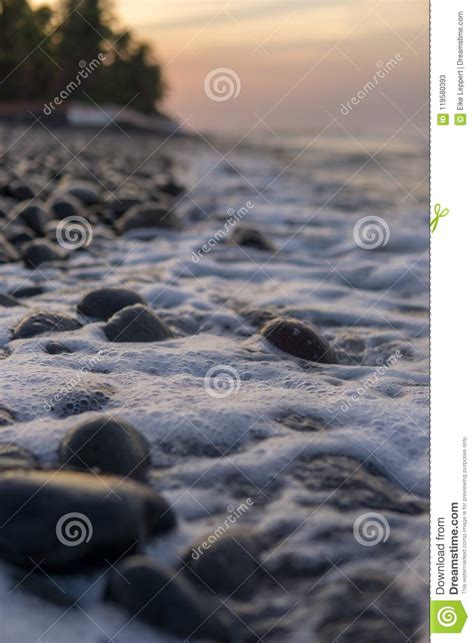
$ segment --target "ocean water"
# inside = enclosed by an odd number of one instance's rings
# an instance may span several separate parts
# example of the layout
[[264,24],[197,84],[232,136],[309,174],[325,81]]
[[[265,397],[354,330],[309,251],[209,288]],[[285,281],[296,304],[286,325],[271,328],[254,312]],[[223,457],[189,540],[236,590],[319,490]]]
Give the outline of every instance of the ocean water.
[[[150,543],[147,553],[172,566],[188,547],[221,524],[228,510],[251,497],[255,504],[239,521],[239,527],[250,527],[265,544],[262,555],[270,578],[251,608],[277,627],[264,640],[313,641],[318,622],[318,591],[338,586],[341,576],[377,568],[402,584],[404,600],[421,606],[427,573],[427,516],[382,510],[391,527],[388,547],[361,547],[351,532],[362,507],[334,507],[327,492],[311,488],[311,462],[321,455],[348,456],[383,476],[406,497],[428,498],[428,417],[428,234],[427,153],[420,141],[391,142],[324,138],[303,137],[241,144],[227,155],[228,141],[184,139],[162,142],[139,138],[127,142],[120,133],[104,135],[87,147],[83,162],[99,176],[104,200],[115,181],[145,191],[163,153],[172,160],[174,175],[188,190],[173,206],[183,221],[182,231],[163,231],[147,240],[132,234],[111,239],[94,238],[87,250],[73,253],[66,270],[49,266],[33,272],[16,263],[0,265],[0,292],[38,283],[46,289],[42,295],[23,300],[24,307],[0,308],[1,404],[14,412],[16,421],[0,429],[2,442],[14,442],[33,451],[44,466],[55,466],[59,440],[74,424],[96,416],[96,411],[59,419],[44,406],[68,381],[81,391],[107,387],[111,399],[105,410],[132,423],[151,442],[154,467],[152,483],[172,503],[180,522],[176,532]],[[175,640],[146,626],[99,600],[103,585],[102,576],[60,579],[75,596],[84,593],[79,608],[65,610],[26,593],[11,580],[11,569],[0,567],[0,641],[7,643],[113,642],[125,643]],[[50,355],[44,352],[46,336],[10,341],[11,328],[31,309],[71,313],[83,294],[96,286],[126,286],[142,294],[178,337],[158,344],[114,344],[106,341],[99,323],[89,323],[80,330],[51,336],[75,350],[72,354]],[[273,348],[259,333],[259,321],[275,314],[301,319],[317,327],[338,352],[339,365],[319,365],[296,359]],[[6,152],[17,132],[2,132],[4,151],[18,169],[36,177],[40,190],[46,183],[34,166],[45,152],[67,162],[71,157],[46,132],[24,137]],[[222,240],[223,233],[232,229],[238,224],[258,227],[274,245],[274,252],[238,247]],[[73,153],[89,141],[88,136],[61,132],[61,139]],[[72,161],[64,172],[91,179],[79,161]],[[39,196],[44,199],[55,188],[52,182]],[[417,640],[427,636],[421,622]]]

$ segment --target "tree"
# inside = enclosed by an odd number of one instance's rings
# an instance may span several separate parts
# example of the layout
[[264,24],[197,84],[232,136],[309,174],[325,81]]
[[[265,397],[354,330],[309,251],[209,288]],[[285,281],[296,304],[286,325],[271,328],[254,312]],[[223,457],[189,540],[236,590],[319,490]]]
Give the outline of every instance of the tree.
[[75,79],[80,71],[92,61],[102,61],[86,79],[81,80],[80,87],[74,94],[74,100],[88,101],[87,94],[97,103],[115,103],[122,106],[131,102],[131,107],[147,113],[153,113],[164,91],[161,69],[154,59],[148,45],[136,42],[131,31],[117,34],[110,0],[62,0],[59,9],[56,13],[45,7],[32,11],[26,0],[0,0],[0,81],[7,76],[9,81],[0,86],[0,100],[29,100],[38,99],[48,103]]

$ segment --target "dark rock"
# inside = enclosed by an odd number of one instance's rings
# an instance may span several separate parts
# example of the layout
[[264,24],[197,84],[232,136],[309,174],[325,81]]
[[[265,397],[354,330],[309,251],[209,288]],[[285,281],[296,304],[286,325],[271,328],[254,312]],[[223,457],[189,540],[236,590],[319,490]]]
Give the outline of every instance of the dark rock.
[[146,305],[146,301],[137,293],[131,290],[120,288],[101,288],[89,292],[83,297],[77,305],[77,310],[86,316],[106,320],[120,310],[128,306],[132,306],[135,304],[141,304]]
[[52,355],[62,354],[67,353],[72,353],[73,351],[62,343],[54,341],[50,341],[44,346],[44,350],[48,353]]
[[[428,619],[427,609],[422,609],[423,595],[419,601],[413,599],[403,581],[402,574],[394,578],[380,569],[376,569],[368,563],[364,564],[357,563],[342,569],[342,573],[335,576],[325,583],[317,595],[317,610],[318,616],[317,641],[323,643],[352,643],[362,641],[366,643],[398,643],[402,641],[415,641],[415,634]],[[423,603],[428,606],[429,602],[428,589]],[[424,632],[427,634],[427,624]]]
[[51,333],[71,331],[81,328],[82,326],[77,320],[57,313],[37,312],[26,316],[17,324],[13,331],[12,339],[20,339],[33,337],[45,333]]
[[125,214],[124,213],[116,223],[116,227],[119,233],[122,234],[130,230],[141,228],[151,229],[154,228],[179,229],[181,224],[175,213],[154,203],[146,203],[131,207]]
[[259,230],[255,228],[245,227],[239,227],[234,230],[230,238],[230,241],[242,247],[249,247],[261,250],[270,251],[275,250],[275,248],[271,241]]
[[0,294],[0,306],[7,307],[13,307],[21,305],[22,304],[13,297],[7,294]]
[[313,493],[320,493],[325,499],[325,503],[342,511],[362,509],[370,509],[416,515],[426,512],[428,508],[426,501],[413,494],[409,494],[393,484],[380,474],[371,472],[356,459],[343,456],[324,455],[308,460],[301,457],[291,475]]
[[14,420],[14,416],[12,412],[8,409],[2,406],[0,406],[0,427],[5,426],[12,423]]
[[84,388],[74,387],[74,390],[59,391],[56,395],[52,396],[51,400],[46,407],[58,417],[63,418],[91,411],[104,411],[111,400],[111,394],[112,390],[110,386],[102,384]]
[[13,180],[8,187],[8,191],[10,195],[14,198],[18,200],[24,200],[34,198],[35,195],[31,187],[21,180]]
[[59,220],[70,217],[83,216],[83,208],[81,202],[71,194],[64,194],[53,197],[47,201],[47,206],[51,211],[54,218]]
[[67,433],[61,444],[59,452],[60,462],[82,469],[96,468],[101,472],[130,477],[142,481],[146,480],[151,464],[148,444],[144,437],[130,424],[122,420],[118,421],[107,416],[78,425]]
[[9,443],[7,444],[0,444],[0,474],[8,470],[19,469],[34,469],[39,465],[36,457],[31,452],[24,448],[14,444]]
[[51,217],[45,208],[44,204],[39,201],[27,201],[17,205],[15,209],[12,211],[11,216],[14,219],[18,218],[32,230],[36,235],[43,236],[45,232],[46,225],[50,221]]
[[114,197],[107,200],[106,204],[116,215],[120,215],[133,207],[141,204],[144,200],[143,196],[140,193],[131,191],[119,191]]
[[32,230],[23,225],[15,223],[9,223],[5,230],[5,236],[12,245],[16,248],[20,248],[24,244],[28,242],[33,240],[35,236]]
[[15,289],[9,290],[9,295],[10,295],[18,299],[35,297],[42,294],[46,291],[44,287],[37,285],[33,286],[21,286]]
[[270,342],[279,349],[294,356],[314,362],[329,364],[337,363],[336,356],[326,340],[319,336],[311,326],[297,320],[291,319],[277,318],[266,323],[261,330],[263,336]]
[[159,182],[159,191],[163,193],[173,197],[177,197],[185,191],[185,188],[177,183],[171,178],[169,178]]
[[94,205],[100,202],[100,195],[95,185],[89,181],[66,181],[59,186],[55,196],[71,195],[81,203],[86,206]]
[[189,578],[200,587],[201,591],[211,590],[216,593],[241,599],[249,598],[254,592],[260,576],[261,566],[259,559],[259,551],[252,533],[243,529],[234,529],[223,535],[209,534],[194,545],[185,557]]
[[192,639],[228,642],[235,639],[237,625],[225,605],[219,603],[211,597],[201,596],[182,574],[176,574],[172,571],[158,565],[152,559],[142,556],[135,556],[128,559],[112,571],[108,579],[107,597],[126,608],[130,613],[172,634],[180,639]]
[[35,269],[40,267],[44,263],[63,260],[65,257],[64,253],[56,246],[46,240],[34,240],[23,245],[21,249],[21,256],[27,268]]
[[6,472],[0,476],[0,525],[0,557],[24,568],[33,568],[36,563],[40,563],[43,570],[57,572],[82,572],[87,566],[106,565],[143,544],[149,536],[167,531],[175,525],[174,516],[167,502],[157,493],[139,483],[112,476],[97,476],[82,472],[60,471]]
[[104,327],[104,332],[109,341],[116,342],[151,342],[160,341],[172,338],[173,334],[167,325],[150,309],[140,304],[136,304],[122,309],[111,318]]

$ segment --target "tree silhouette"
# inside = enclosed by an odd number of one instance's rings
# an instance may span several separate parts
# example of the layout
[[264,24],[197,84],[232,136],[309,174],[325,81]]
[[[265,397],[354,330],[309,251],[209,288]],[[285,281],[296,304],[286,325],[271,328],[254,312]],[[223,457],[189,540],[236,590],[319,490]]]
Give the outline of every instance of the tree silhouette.
[[126,105],[147,113],[153,113],[164,92],[164,85],[160,67],[154,59],[148,45],[136,42],[131,31],[117,33],[111,2],[107,0],[62,0],[57,13],[46,7],[33,11],[26,0],[0,0],[0,101],[40,100],[48,103],[63,89],[76,78],[81,69],[92,61],[101,60],[101,64],[86,79],[82,79],[73,100]]

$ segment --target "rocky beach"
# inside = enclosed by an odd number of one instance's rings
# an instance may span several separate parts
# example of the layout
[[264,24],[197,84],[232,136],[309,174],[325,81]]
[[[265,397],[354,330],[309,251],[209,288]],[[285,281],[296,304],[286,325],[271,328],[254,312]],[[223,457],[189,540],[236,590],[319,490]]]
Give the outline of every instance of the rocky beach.
[[41,123],[28,127],[0,125],[0,611],[1,643],[163,643],[188,640],[219,641],[421,643],[428,640],[428,287],[427,152],[418,140],[362,143],[326,136],[239,143],[196,136],[159,137],[134,131],[52,129]]

